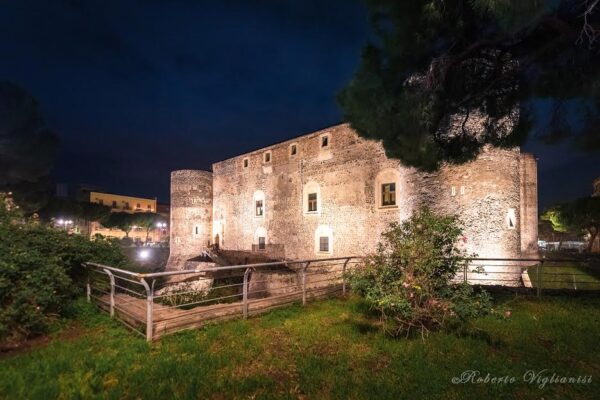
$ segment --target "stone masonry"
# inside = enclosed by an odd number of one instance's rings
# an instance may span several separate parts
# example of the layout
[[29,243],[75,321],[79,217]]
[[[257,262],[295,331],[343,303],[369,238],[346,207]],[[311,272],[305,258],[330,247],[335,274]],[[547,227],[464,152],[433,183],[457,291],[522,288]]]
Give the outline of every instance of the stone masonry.
[[[404,221],[419,205],[426,205],[440,213],[459,214],[465,226],[464,247],[480,257],[511,258],[537,255],[537,175],[535,158],[518,150],[486,149],[475,161],[462,165],[448,165],[433,173],[424,173],[401,165],[398,160],[387,158],[381,143],[360,138],[346,123],[296,138],[213,164],[213,173],[187,170],[172,172],[171,247],[170,268],[182,268],[185,260],[198,255],[210,244],[217,243],[222,249],[260,251],[276,259],[309,259],[366,254],[374,250],[381,233],[391,221]],[[384,186],[395,184],[395,204],[385,205]]]

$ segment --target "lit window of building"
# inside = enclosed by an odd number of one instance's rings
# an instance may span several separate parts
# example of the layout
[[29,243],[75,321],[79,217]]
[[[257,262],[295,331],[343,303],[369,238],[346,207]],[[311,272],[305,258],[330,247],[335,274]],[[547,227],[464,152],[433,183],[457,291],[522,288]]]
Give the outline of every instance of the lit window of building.
[[329,237],[325,236],[323,236],[319,238],[319,251],[322,252],[329,252]]
[[309,193],[308,196],[308,212],[317,212],[317,194],[315,193]]
[[382,198],[381,206],[392,206],[396,205],[396,187],[395,183],[384,183],[381,187],[381,200]]

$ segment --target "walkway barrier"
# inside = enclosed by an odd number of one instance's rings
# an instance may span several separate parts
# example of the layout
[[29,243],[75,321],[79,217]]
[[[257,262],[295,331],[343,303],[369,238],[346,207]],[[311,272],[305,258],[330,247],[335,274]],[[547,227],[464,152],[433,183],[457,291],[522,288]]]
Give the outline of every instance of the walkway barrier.
[[346,293],[345,271],[360,262],[360,257],[340,257],[336,258],[276,262],[150,273],[138,273],[90,262],[83,265],[90,270],[87,286],[87,300],[93,302],[150,342],[164,335],[201,326],[212,320],[219,320],[252,315],[285,305],[297,302],[304,304],[311,299]]
[[[139,273],[90,262],[83,265],[89,269],[87,288],[87,298],[150,342],[164,335],[202,326],[210,321],[255,315],[275,308],[293,303],[305,304],[308,300],[335,295],[345,295],[348,290],[344,273],[361,263],[361,257],[339,257],[333,258],[277,262],[204,268],[193,270],[169,271],[153,273]],[[487,287],[500,286],[537,294],[556,292],[588,292],[600,290],[600,260],[580,260],[531,258],[511,259],[489,258],[475,258],[462,265],[454,281]]]

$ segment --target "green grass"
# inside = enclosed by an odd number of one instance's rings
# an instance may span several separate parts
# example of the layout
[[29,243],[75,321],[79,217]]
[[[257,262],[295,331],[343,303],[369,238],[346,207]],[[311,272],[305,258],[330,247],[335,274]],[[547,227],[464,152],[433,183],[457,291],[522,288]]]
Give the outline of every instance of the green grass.
[[[221,323],[167,337],[156,343],[149,344],[85,303],[78,303],[78,318],[62,327],[44,347],[0,359],[0,398],[15,399],[86,398],[153,398],[226,399],[232,398],[377,399],[427,398],[461,399],[506,398],[583,399],[596,397],[600,389],[600,298],[527,298],[508,295],[497,300],[495,307],[501,313],[512,311],[508,318],[491,315],[475,321],[465,328],[432,333],[426,340],[385,337],[363,303],[357,299],[335,299],[310,303],[305,307],[293,306],[249,319]],[[527,370],[544,370],[566,376],[593,375],[591,384],[548,384],[542,389],[521,380]],[[453,384],[451,379],[465,370],[476,370],[496,376],[514,376],[518,380],[513,384]]]
[[[550,265],[542,267],[542,289],[565,289],[588,290],[600,290],[600,278],[594,274],[591,269],[573,265]],[[528,267],[528,273],[533,287],[537,287],[537,272],[538,266]]]

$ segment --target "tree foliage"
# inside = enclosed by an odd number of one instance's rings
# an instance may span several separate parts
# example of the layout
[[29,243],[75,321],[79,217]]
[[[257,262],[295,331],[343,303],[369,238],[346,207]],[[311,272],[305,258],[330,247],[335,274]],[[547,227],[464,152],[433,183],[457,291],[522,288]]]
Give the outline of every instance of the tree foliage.
[[96,203],[84,202],[78,202],[64,198],[53,198],[41,209],[39,213],[42,218],[47,221],[58,218],[68,218],[79,219],[87,221],[104,221],[109,217],[111,209],[107,206]]
[[413,214],[411,218],[401,223],[392,223],[384,233],[375,253],[367,257],[363,264],[349,274],[349,280],[352,290],[365,297],[372,308],[378,311],[384,324],[385,331],[393,335],[408,334],[415,329],[423,334],[452,320],[462,320],[484,314],[490,309],[490,299],[486,292],[477,293],[467,284],[458,284],[451,282],[457,273],[469,265],[470,255],[458,245],[462,234],[461,224],[455,216],[438,216],[426,207]]
[[121,230],[125,232],[127,239],[129,236],[129,234],[136,223],[135,221],[136,215],[131,213],[123,212],[114,212],[102,221],[102,225],[107,228],[116,228]]
[[41,114],[37,103],[34,98],[18,86],[5,81],[0,81],[0,192],[13,192],[15,201],[27,211],[36,211],[49,197],[50,181],[49,177],[54,161],[58,144],[58,140],[55,134],[49,130]]
[[550,122],[540,133],[545,139],[553,141],[575,136],[579,145],[600,147],[600,23],[600,6],[596,0],[421,0],[408,1],[386,0],[366,0],[370,10],[374,35],[370,43],[364,48],[359,67],[353,78],[337,96],[345,118],[360,135],[366,138],[381,140],[388,156],[399,159],[406,165],[426,170],[436,170],[442,162],[463,162],[473,159],[485,145],[511,147],[522,143],[531,130],[535,120],[535,107],[542,99],[551,105]]
[[117,244],[109,241],[91,241],[80,235],[69,235],[63,231],[53,229],[45,225],[25,219],[11,204],[10,200],[0,196],[0,347],[16,343],[33,335],[45,332],[50,322],[68,311],[70,303],[77,295],[81,294],[86,273],[81,263],[91,261],[130,269],[130,265]]
[[145,229],[146,237],[145,241],[148,242],[149,238],[149,234],[151,230],[156,228],[156,224],[160,222],[164,222],[166,220],[160,214],[149,212],[140,212],[142,213],[137,213],[133,215],[133,220],[135,225]]
[[552,223],[552,226],[555,231],[566,233],[586,234],[589,235],[587,251],[591,251],[595,239],[600,233],[600,197],[584,197],[571,202],[559,204],[552,207],[545,211],[541,218]]

